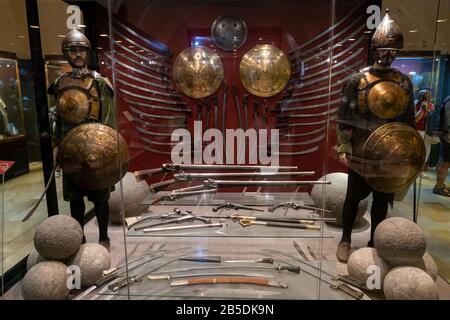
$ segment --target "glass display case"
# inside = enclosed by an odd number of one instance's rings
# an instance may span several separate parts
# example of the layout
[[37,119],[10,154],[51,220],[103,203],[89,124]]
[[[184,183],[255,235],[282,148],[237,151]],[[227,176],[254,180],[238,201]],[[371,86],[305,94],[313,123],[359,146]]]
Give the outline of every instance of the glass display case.
[[[449,295],[448,252],[442,249],[447,244],[448,220],[445,215],[450,191],[439,180],[445,167],[443,126],[431,130],[436,112],[445,109],[444,98],[449,95],[447,42],[442,28],[450,11],[441,1],[415,0],[416,6],[392,0],[224,1],[95,1],[75,7],[59,2],[59,32],[53,31],[51,20],[41,31],[43,53],[40,80],[45,82],[46,94],[43,102],[43,84],[36,80],[37,99],[41,99],[40,138],[46,138],[46,151],[42,151],[48,203],[59,202],[60,215],[71,215],[81,226],[80,243],[65,263],[68,268],[91,268],[79,255],[88,254],[92,243],[92,257],[112,267],[101,271],[95,280],[66,292],[57,298],[80,300],[165,299],[337,299],[341,300],[406,299],[393,289],[393,276],[410,280],[401,281],[413,298],[424,298],[415,290],[418,277],[408,277],[408,271],[425,277],[429,291],[422,294],[428,299]],[[19,135],[24,132],[16,65],[15,87],[0,91],[10,119],[3,124],[14,123]],[[0,81],[13,75],[13,64],[2,58],[0,62]],[[29,268],[22,291],[26,299],[31,296],[26,284],[37,270],[29,256]],[[33,257],[44,251],[37,240]],[[39,237],[54,237],[50,228]],[[55,200],[48,196],[49,189],[56,193]],[[83,21],[73,17],[82,11]],[[6,62],[8,73],[1,76]],[[41,9],[49,4],[41,1]]]

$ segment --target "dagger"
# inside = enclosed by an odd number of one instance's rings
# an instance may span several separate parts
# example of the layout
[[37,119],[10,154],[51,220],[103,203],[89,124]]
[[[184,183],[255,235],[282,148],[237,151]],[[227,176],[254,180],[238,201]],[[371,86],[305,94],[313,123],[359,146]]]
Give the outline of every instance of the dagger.
[[228,284],[232,283],[245,284],[251,284],[281,288],[288,288],[288,283],[279,282],[263,278],[255,277],[209,277],[197,278],[193,277],[188,279],[172,281],[170,284],[171,287],[178,286],[192,285],[209,284]]

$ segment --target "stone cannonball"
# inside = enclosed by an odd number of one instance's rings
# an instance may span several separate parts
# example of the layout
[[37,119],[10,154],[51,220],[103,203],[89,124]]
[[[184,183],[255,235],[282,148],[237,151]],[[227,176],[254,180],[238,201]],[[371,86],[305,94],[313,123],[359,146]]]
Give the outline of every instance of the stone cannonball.
[[405,218],[399,217],[394,217],[385,220],[378,225],[374,234],[374,239],[375,247],[380,255],[389,263],[394,266],[407,265],[414,265],[418,263],[423,256],[426,250],[426,240],[420,228],[413,222]]
[[434,259],[433,258],[427,251],[422,258],[420,260],[415,266],[423,270],[429,274],[434,281],[436,281],[438,274],[438,269]]
[[386,299],[391,300],[438,300],[437,286],[431,277],[424,271],[416,267],[402,266],[393,269],[386,275],[383,286]]
[[29,270],[34,266],[39,263],[44,261],[48,261],[48,259],[41,255],[39,253],[34,247],[33,249],[30,253],[27,259],[27,270]]
[[83,233],[81,226],[76,220],[69,216],[63,215],[55,215],[44,220],[35,230],[34,243],[35,248],[41,255],[50,260],[62,260],[68,258],[76,252],[80,247],[82,241]]
[[[318,180],[323,180],[330,181],[331,185],[314,185],[311,192],[311,196],[314,202],[317,207],[322,207],[323,199],[325,197],[324,202],[325,208],[332,211],[331,213],[326,213],[325,217],[336,218],[336,222],[340,227],[342,224],[342,212],[347,190],[347,182],[348,176],[346,173],[338,172],[328,174]],[[368,207],[368,200],[364,199],[359,204],[357,216],[355,220],[355,225],[357,225],[362,219]]]
[[81,276],[81,286],[84,287],[91,286],[98,280],[102,277],[104,270],[109,270],[111,263],[111,259],[110,254],[106,248],[99,244],[95,243],[88,243],[81,245],[79,250],[67,263],[68,266],[77,266],[80,268]]
[[375,274],[376,270],[379,270],[380,279],[374,279],[372,286],[368,286],[369,289],[373,287],[373,290],[380,290],[383,284],[383,281],[386,275],[389,271],[390,267],[386,261],[381,257],[380,257],[375,248],[364,247],[366,248],[361,248],[355,251],[351,254],[347,263],[348,274],[353,278],[358,280],[362,283],[366,285],[367,281],[370,276]]
[[22,295],[25,300],[64,300],[68,298],[70,289],[67,284],[69,273],[67,273],[67,266],[60,262],[54,261],[45,261],[37,264],[30,269],[22,280],[21,285]]
[[[146,181],[137,182],[133,173],[128,172],[122,179],[123,200],[125,217],[139,216],[148,206],[141,204],[149,193],[149,188]],[[109,215],[111,223],[121,224],[121,218],[120,214],[121,206],[121,198],[120,183],[115,184],[115,190],[111,193],[109,201]]]

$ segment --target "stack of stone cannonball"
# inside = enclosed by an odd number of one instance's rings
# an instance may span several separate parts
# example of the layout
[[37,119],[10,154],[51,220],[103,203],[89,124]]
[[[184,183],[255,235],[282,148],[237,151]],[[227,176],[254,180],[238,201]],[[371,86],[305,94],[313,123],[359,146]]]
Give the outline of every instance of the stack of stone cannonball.
[[396,217],[383,220],[375,230],[374,239],[375,248],[361,248],[352,253],[348,261],[347,266],[349,276],[357,280],[365,286],[367,290],[383,290],[386,299],[393,300],[405,300],[438,299],[437,287],[435,283],[437,276],[437,266],[433,259],[426,251],[426,241],[421,229],[413,222],[405,218]]
[[[149,193],[149,188],[146,181],[137,182],[132,172],[126,173],[121,182],[122,186],[122,192],[121,189],[120,182],[115,185],[115,190],[111,193],[109,201],[109,217],[111,222],[117,224],[122,223],[120,214],[123,201],[124,215],[126,217],[131,217],[140,215],[145,210],[147,206],[141,204]],[[123,196],[121,196],[121,192]]]
[[34,243],[35,248],[30,254],[27,261],[27,273],[21,283],[22,295],[25,300],[63,300],[68,298],[71,289],[76,289],[78,282],[82,286],[89,286],[102,277],[102,271],[110,268],[110,255],[107,249],[100,244],[92,243],[82,244],[83,231],[78,222],[69,216],[63,215],[55,215],[44,220],[35,230]]
[[[346,196],[348,174],[340,172],[336,172],[325,175],[317,181],[328,181],[332,183],[328,185],[322,185],[318,184],[314,185],[311,191],[311,197],[317,207],[324,208],[331,211],[330,213],[326,213],[325,216],[329,218],[336,218],[336,223],[338,226],[342,226],[342,219],[343,207]],[[368,200],[365,199],[360,202],[358,209],[357,216],[355,220],[355,225],[357,225],[361,222],[368,207]]]

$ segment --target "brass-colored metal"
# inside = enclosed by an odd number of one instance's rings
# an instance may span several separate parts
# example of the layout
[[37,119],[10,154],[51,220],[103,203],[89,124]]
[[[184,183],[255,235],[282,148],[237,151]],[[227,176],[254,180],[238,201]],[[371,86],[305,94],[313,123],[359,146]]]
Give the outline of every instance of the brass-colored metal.
[[93,49],[92,48],[91,44],[87,37],[82,33],[75,29],[68,32],[65,37],[61,44],[61,50],[63,53],[71,47],[83,47],[89,50]]
[[399,122],[391,122],[380,127],[372,133],[366,141],[363,148],[362,158],[368,160],[364,165],[363,175],[370,186],[379,192],[388,193],[395,193],[403,190],[411,184],[417,177],[421,171],[425,160],[425,148],[423,140],[417,131],[409,125]]
[[241,82],[248,92],[259,97],[271,97],[281,92],[289,82],[291,75],[291,67],[288,58],[281,50],[274,46],[265,44],[257,46],[247,52],[242,59],[240,63],[239,74]]
[[359,89],[358,100],[360,108],[363,112],[368,108],[373,114],[382,119],[392,119],[399,116],[405,112],[409,102],[409,85],[405,77],[399,72],[393,71],[382,78],[369,72],[366,73],[364,78],[360,82],[358,88]]
[[397,23],[393,20],[389,14],[389,10],[387,8],[385,16],[377,28],[372,38],[371,42],[372,48],[376,49],[399,50],[403,49],[403,36],[401,31]]
[[223,65],[218,55],[213,51],[205,47],[198,46],[185,49],[176,59],[173,70],[173,77],[177,85],[184,94],[192,98],[200,99],[212,95],[220,86],[224,77],[224,70]]
[[65,175],[67,175],[72,182],[78,186],[90,190],[101,190],[112,186],[120,180],[127,171],[128,164],[130,160],[127,143],[120,134],[110,127],[97,123],[85,123],[77,126],[66,135],[61,142],[58,155],[58,160]]
[[59,116],[67,122],[77,124],[85,122],[87,119],[98,120],[98,105],[99,101],[97,88],[94,85],[94,78],[92,75],[88,75],[82,78],[77,78],[69,76],[62,76],[58,82],[58,97],[56,103],[56,109]]

